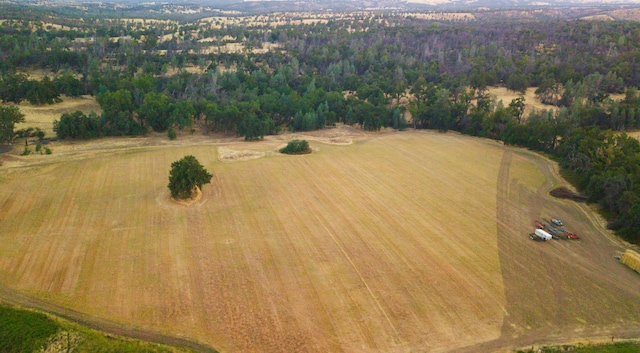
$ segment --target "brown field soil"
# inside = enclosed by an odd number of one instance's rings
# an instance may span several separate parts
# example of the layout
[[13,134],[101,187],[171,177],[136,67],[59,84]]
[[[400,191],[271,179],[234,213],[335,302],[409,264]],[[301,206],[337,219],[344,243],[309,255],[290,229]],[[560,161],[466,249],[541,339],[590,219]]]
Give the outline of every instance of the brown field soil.
[[[552,198],[547,191],[564,183],[552,162],[528,151],[504,147],[500,143],[448,133],[413,132],[365,134],[355,128],[343,127],[306,134],[315,153],[294,157],[273,152],[296,134],[280,135],[249,143],[224,137],[182,136],[172,142],[161,136],[57,143],[51,156],[13,156],[0,169],[0,299],[21,296],[43,305],[69,311],[98,326],[112,325],[133,335],[139,332],[203,343],[225,352],[312,352],[499,351],[533,344],[640,335],[640,276],[612,259],[625,245],[605,230],[603,221],[586,205]],[[171,202],[166,184],[171,163],[189,153],[195,156],[215,176],[190,206]],[[528,238],[535,218],[562,218],[568,229],[581,235],[582,241],[531,242]],[[224,151],[265,153],[259,158],[228,163],[219,158]],[[352,140],[349,145],[330,142],[335,138]]]
[[94,96],[84,96],[75,98],[62,96],[62,102],[51,105],[35,106],[27,102],[23,102],[19,104],[19,109],[25,116],[25,122],[16,125],[16,129],[20,129],[30,127],[37,127],[44,131],[47,137],[54,137],[53,124],[53,120],[59,120],[61,115],[65,113],[72,113],[79,110],[86,114],[93,111],[100,115],[101,109]]

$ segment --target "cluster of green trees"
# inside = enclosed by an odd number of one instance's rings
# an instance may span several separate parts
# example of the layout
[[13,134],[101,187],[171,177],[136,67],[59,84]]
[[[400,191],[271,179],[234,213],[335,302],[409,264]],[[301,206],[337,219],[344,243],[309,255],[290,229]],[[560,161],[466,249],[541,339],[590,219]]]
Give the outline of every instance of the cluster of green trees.
[[286,154],[306,154],[311,153],[311,149],[307,140],[297,140],[297,139],[288,142],[287,146],[283,147],[285,148],[280,149],[280,152]]
[[15,124],[19,123],[24,122],[24,114],[22,114],[17,106],[4,106],[0,105],[0,143],[6,143],[4,142],[12,143],[16,136],[15,128]]

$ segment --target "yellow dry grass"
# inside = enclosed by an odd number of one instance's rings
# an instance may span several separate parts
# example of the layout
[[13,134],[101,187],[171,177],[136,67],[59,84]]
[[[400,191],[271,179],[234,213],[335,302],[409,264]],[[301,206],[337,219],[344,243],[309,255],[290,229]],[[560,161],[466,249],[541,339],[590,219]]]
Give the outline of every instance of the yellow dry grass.
[[[399,351],[458,347],[499,337],[502,322],[504,299],[496,242],[495,205],[495,181],[502,149],[452,135],[424,133],[386,136],[346,146],[319,143],[314,154],[302,156],[270,155],[254,160],[231,163],[219,162],[216,147],[204,146],[130,148],[105,154],[80,156],[38,166],[3,170],[1,196],[3,240],[0,244],[0,278],[13,287],[90,314],[151,329],[185,335],[226,351]],[[168,200],[167,180],[169,164],[187,154],[193,154],[215,175],[211,185],[204,186],[202,199],[189,206],[178,205]],[[283,142],[278,139],[252,145],[257,150],[272,151]],[[443,221],[465,216],[465,222]]]
[[533,110],[541,111],[544,110],[549,110],[556,111],[558,108],[552,105],[543,104],[540,100],[536,98],[535,93],[536,87],[529,87],[526,91],[524,95],[522,95],[516,92],[508,90],[504,87],[488,87],[488,93],[492,95],[496,96],[497,100],[501,100],[504,106],[508,106],[511,101],[519,97],[525,97],[525,118]]
[[628,137],[629,136],[637,139],[640,140],[640,131],[633,131],[631,132],[627,132]]
[[37,127],[44,131],[47,137],[51,137],[55,136],[53,129],[53,120],[59,120],[61,115],[67,113],[72,113],[76,111],[81,111],[86,114],[93,111],[100,115],[101,110],[99,105],[93,96],[71,97],[66,97],[62,96],[62,102],[51,105],[35,106],[27,102],[22,102],[19,106],[20,110],[25,116],[25,122],[16,125],[16,129],[20,129],[30,127]]
[[[527,151],[507,148],[498,143],[449,133],[417,132],[367,134],[341,125],[335,129],[306,133],[315,153],[294,157],[277,153],[277,148],[298,135],[269,136],[262,142],[248,143],[236,139],[184,136],[173,142],[154,134],[146,137],[57,143],[51,156],[14,156],[0,168],[0,283],[80,312],[145,329],[187,337],[228,352],[387,352],[463,350],[474,352],[531,344],[531,340],[595,335],[584,328],[601,326],[607,333],[620,327],[640,327],[640,280],[610,259],[616,247],[589,223],[590,213],[574,204],[548,198],[537,173],[544,173],[544,185],[551,185],[552,164]],[[194,155],[214,176],[210,185],[203,186],[201,198],[186,206],[171,201],[166,187],[170,163],[188,154]],[[561,218],[584,238],[579,242],[532,242],[526,236],[533,218],[544,212]]]
[[621,20],[638,21],[640,20],[640,9],[638,8],[625,8],[627,9],[622,9],[610,11],[607,13],[617,20]]
[[594,15],[582,17],[581,20],[604,21],[612,21],[616,20],[611,16],[606,14],[597,14],[599,15]]
[[[433,12],[429,13],[402,13],[401,16],[410,17],[427,20],[446,20],[450,21],[455,20],[473,20],[477,17],[472,13],[464,12]],[[416,3],[436,5],[447,1],[443,0],[410,0],[409,3]]]
[[640,254],[632,250],[629,250],[629,249],[625,251],[621,257],[621,262],[629,267],[634,270],[640,273]]
[[544,174],[541,172],[536,164],[524,156],[520,155],[514,155],[510,168],[509,175],[512,180],[512,182],[520,184],[531,190],[536,190],[544,184],[545,178]]

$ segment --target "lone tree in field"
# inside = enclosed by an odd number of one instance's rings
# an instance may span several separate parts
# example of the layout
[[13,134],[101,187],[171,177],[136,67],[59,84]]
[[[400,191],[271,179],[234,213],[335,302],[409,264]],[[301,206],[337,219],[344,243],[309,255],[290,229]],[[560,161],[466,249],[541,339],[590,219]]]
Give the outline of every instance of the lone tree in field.
[[212,175],[208,173],[195,157],[191,155],[188,155],[181,159],[172,163],[169,179],[169,184],[168,186],[171,192],[171,196],[175,199],[186,199],[191,198],[196,191],[196,187],[200,188],[205,184],[210,183]]
[[18,123],[24,122],[24,115],[20,112],[18,107],[14,105],[8,106],[0,105],[0,143],[8,142],[11,143],[15,137],[14,132],[15,124]]

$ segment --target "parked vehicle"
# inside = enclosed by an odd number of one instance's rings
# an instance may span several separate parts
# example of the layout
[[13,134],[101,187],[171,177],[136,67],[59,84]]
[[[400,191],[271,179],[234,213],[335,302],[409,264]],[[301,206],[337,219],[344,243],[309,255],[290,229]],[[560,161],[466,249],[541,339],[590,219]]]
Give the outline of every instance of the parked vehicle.
[[569,239],[577,240],[581,239],[580,238],[577,234],[569,232],[566,232],[568,233],[564,233],[568,236]]
[[535,225],[537,229],[545,229],[545,225],[541,222],[539,221],[535,221]]
[[530,239],[536,241],[544,241],[546,240],[539,237],[534,233],[530,233],[529,236]]
[[547,226],[548,233],[553,234],[551,235],[556,235],[562,233],[556,228],[551,226]]
[[551,223],[552,223],[557,226],[561,226],[564,224],[558,219],[551,219]]
[[553,238],[552,235],[541,229],[536,229],[534,234],[533,232],[533,236],[534,235],[540,239],[546,241],[546,240],[550,240]]

